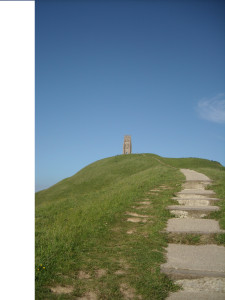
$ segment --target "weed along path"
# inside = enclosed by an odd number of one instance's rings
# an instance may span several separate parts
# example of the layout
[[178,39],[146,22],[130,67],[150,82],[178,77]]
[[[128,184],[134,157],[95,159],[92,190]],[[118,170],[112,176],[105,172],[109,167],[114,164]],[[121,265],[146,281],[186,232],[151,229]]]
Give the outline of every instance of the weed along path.
[[[168,232],[170,242],[167,249],[167,262],[161,265],[161,271],[176,281],[177,284],[181,285],[183,289],[170,295],[167,299],[170,300],[200,299],[211,299],[220,300],[225,299],[225,247],[210,243],[210,235],[224,233],[225,231],[220,229],[218,221],[209,219],[209,213],[220,210],[216,204],[220,200],[216,198],[214,191],[206,189],[208,185],[212,182],[208,177],[198,172],[187,169],[180,170],[186,177],[186,181],[183,185],[183,190],[177,194],[176,199],[180,205],[172,205],[167,207],[175,217],[168,220],[166,231]],[[188,244],[188,238],[196,239],[194,238],[204,236],[205,243],[198,245],[192,245]]]

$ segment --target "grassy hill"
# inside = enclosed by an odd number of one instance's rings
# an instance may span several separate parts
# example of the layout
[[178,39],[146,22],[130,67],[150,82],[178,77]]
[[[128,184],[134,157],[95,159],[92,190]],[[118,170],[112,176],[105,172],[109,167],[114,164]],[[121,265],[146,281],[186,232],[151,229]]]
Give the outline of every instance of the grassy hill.
[[[185,178],[179,171],[179,168],[187,168],[202,172],[214,180],[213,188],[219,198],[225,199],[225,168],[217,162],[194,158],[170,159],[151,154],[133,154],[111,157],[98,161],[86,167],[73,176],[65,179],[53,186],[36,194],[36,299],[77,299],[86,295],[87,299],[103,299],[165,299],[169,291],[178,289],[166,276],[160,273],[159,265],[164,262],[164,249],[168,241],[168,236],[162,232],[171,213],[165,209],[167,205],[175,203],[172,199],[175,192],[179,191]],[[148,215],[148,222],[133,223],[127,221],[128,217],[127,212]],[[213,214],[220,221],[221,227],[225,230],[225,201],[220,201],[221,211]],[[217,243],[224,243],[224,234],[217,237]],[[150,205],[141,206],[140,201],[151,201]],[[153,189],[159,190],[150,192]]]

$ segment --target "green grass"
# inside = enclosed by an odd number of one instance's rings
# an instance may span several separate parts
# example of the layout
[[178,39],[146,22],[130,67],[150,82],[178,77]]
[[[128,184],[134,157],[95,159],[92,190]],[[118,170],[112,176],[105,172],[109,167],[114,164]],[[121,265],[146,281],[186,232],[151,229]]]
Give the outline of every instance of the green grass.
[[[165,261],[164,254],[168,239],[167,235],[162,232],[170,215],[165,206],[175,203],[171,199],[175,192],[180,191],[184,176],[179,172],[179,168],[189,168],[204,173],[214,180],[213,188],[221,199],[224,199],[225,191],[225,168],[216,162],[200,159],[169,159],[150,154],[133,154],[131,155],[122,155],[104,159],[91,164],[73,176],[63,180],[50,188],[36,193],[36,299],[75,299],[82,296],[89,291],[96,292],[98,299],[124,299],[120,284],[124,284],[135,290],[136,300],[140,294],[143,299],[165,299],[170,291],[175,291],[177,288],[169,278],[160,272],[160,265]],[[134,212],[150,216],[147,223],[134,223],[128,222],[126,212]],[[55,294],[51,292],[50,288],[59,285],[73,287],[73,292],[69,294]],[[221,201],[221,212],[217,212],[214,217],[220,221],[221,225],[225,230],[225,221],[224,216],[225,204]],[[151,205],[137,210],[138,202],[150,198]],[[162,189],[156,193],[150,195],[146,194],[152,189],[157,188],[161,185],[167,186],[171,189]],[[81,278],[80,271],[87,273],[89,278]],[[105,273],[102,277],[98,276],[98,272],[103,269]],[[224,239],[220,237],[219,243],[223,244]],[[190,239],[196,242],[196,237]],[[133,230],[132,234],[126,233]]]

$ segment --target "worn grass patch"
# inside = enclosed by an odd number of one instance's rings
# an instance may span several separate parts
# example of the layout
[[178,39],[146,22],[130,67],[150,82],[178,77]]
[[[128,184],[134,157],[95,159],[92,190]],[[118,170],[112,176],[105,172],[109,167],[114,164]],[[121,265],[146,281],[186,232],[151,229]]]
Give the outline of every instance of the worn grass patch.
[[213,244],[222,245],[224,242],[225,238],[225,234],[192,234],[172,233],[168,233],[168,243],[184,244],[191,245],[196,245]]

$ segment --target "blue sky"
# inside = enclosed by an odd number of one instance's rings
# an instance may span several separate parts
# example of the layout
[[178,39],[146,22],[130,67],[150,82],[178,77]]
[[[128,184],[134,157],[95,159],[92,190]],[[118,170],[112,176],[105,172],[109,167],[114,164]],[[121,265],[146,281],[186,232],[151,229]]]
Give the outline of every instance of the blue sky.
[[106,157],[122,154],[123,138],[127,133],[132,136],[133,153],[153,153],[167,157],[197,157],[217,160],[225,166],[225,1],[219,1],[101,1],[72,1],[36,0],[36,101],[36,191],[41,190],[54,184],[63,178],[71,176],[90,163]]

